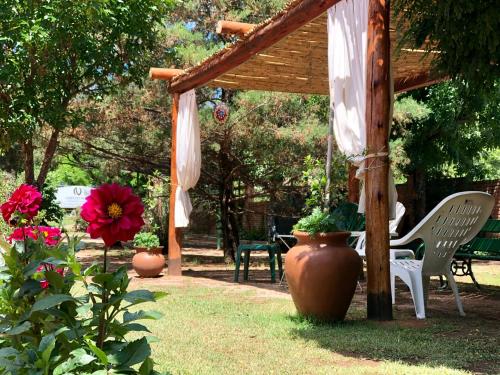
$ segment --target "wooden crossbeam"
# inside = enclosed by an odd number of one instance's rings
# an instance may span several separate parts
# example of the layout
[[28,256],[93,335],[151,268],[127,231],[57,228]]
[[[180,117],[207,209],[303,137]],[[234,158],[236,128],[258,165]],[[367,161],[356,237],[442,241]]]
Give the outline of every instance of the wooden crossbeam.
[[231,21],[222,20],[217,23],[216,30],[217,34],[223,34],[243,36],[255,27],[255,24],[253,24]]

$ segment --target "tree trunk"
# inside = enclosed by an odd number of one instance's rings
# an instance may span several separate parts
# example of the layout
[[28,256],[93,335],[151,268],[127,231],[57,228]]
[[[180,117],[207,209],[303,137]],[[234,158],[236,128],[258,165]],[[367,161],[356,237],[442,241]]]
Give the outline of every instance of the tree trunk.
[[25,180],[26,184],[33,185],[35,181],[34,172],[34,155],[33,157],[34,150],[32,140],[32,137],[23,144],[24,164]]
[[[221,214],[220,216],[222,231],[223,242],[224,260],[227,262],[232,262],[235,258],[235,253],[240,239],[235,234],[235,219],[231,207],[232,205],[231,200],[232,196],[231,187],[226,183],[220,185],[220,192],[219,196],[220,204],[220,210]],[[236,234],[237,232],[237,225],[236,227]]]
[[219,189],[219,196],[223,242],[224,257],[226,262],[230,262],[234,261],[237,248],[239,244],[239,238],[238,227],[235,208],[233,188],[233,181],[232,172],[234,167],[228,152],[230,146],[226,143],[222,144],[219,153],[219,165],[223,175]]
[[53,129],[52,133],[45,151],[45,153],[41,168],[37,179],[37,183],[38,187],[42,188],[44,184],[55,154],[58,144],[58,137],[61,132],[57,129]]

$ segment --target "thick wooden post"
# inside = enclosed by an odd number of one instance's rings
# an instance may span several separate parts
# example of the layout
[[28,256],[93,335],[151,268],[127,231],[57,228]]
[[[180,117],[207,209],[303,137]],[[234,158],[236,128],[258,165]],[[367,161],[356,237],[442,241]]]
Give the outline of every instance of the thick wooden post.
[[182,276],[181,261],[181,234],[180,229],[176,228],[174,223],[175,217],[175,200],[177,184],[176,150],[177,142],[177,120],[179,101],[179,93],[173,93],[172,110],[172,118],[171,141],[171,166],[170,170],[171,178],[170,201],[169,206],[169,228],[168,259],[168,276]]
[[356,175],[357,167],[351,164],[349,164],[348,168],[348,201],[352,203],[358,203],[360,194],[359,187],[359,181],[356,177]]
[[367,81],[366,121],[367,141],[367,167],[365,183],[366,198],[367,266],[367,315],[368,319],[385,320],[392,320],[392,311],[390,283],[388,218],[388,150],[389,116],[391,99],[390,80],[390,49],[389,28],[390,6],[389,0],[369,0],[368,19]]

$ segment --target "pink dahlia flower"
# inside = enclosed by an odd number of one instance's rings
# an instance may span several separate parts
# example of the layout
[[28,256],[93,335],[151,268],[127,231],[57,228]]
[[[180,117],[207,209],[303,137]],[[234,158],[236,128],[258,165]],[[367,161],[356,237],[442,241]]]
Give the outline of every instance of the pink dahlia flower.
[[32,226],[30,227],[26,227],[16,228],[13,232],[7,239],[11,244],[14,241],[23,241],[25,237],[30,238],[36,241],[42,235],[44,242],[47,246],[56,246],[61,239],[61,230],[55,227],[39,226]]
[[26,216],[30,219],[37,215],[42,199],[42,195],[34,186],[23,184],[15,190],[9,200],[0,206],[3,218],[8,223],[10,223],[11,217],[16,211]]
[[81,211],[81,217],[89,223],[87,231],[93,239],[101,237],[106,246],[110,246],[119,241],[127,241],[132,240],[137,232],[139,232],[144,223],[142,216],[144,209],[143,205],[139,197],[133,194],[132,189],[115,184],[105,184],[91,191],[84,204]]

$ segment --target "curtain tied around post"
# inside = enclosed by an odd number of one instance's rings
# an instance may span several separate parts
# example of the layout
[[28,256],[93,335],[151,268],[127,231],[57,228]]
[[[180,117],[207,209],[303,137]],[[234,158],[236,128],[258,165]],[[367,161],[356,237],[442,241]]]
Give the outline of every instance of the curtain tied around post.
[[175,217],[174,219],[175,227],[187,227],[189,224],[189,216],[192,210],[192,205],[189,197],[188,190],[196,185],[200,176],[201,164],[200,130],[199,126],[198,111],[195,92],[194,89],[180,95],[177,122],[177,137],[176,158],[177,174],[178,184],[176,188],[175,207]]
[[[339,150],[358,168],[356,178],[364,180],[365,170],[370,167],[370,158],[387,156],[389,150],[382,150],[366,155],[366,73],[367,51],[368,0],[343,0],[328,10],[328,60],[330,99],[330,109],[332,113],[334,125],[334,133]],[[389,175],[389,219],[394,218],[396,211],[397,194],[391,169]],[[365,213],[365,193],[363,184],[359,205],[359,213]],[[391,93],[393,93],[392,70],[391,68]],[[393,99],[391,103],[390,116],[392,120]]]

